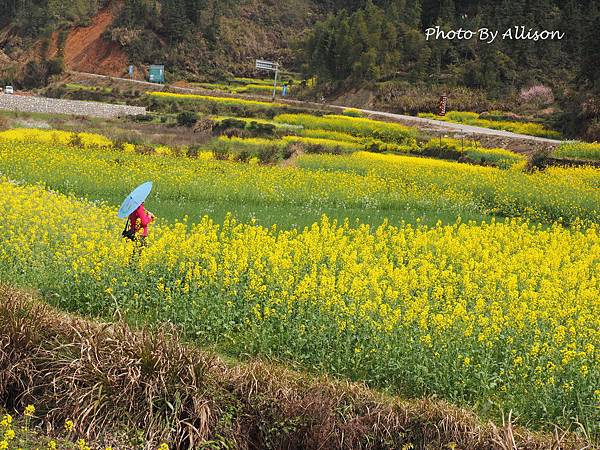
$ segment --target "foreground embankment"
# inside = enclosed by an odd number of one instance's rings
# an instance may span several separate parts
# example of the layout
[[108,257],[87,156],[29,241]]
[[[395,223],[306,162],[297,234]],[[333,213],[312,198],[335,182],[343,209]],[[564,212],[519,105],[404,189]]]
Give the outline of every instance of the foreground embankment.
[[480,422],[471,413],[435,400],[404,401],[378,394],[359,384],[333,381],[326,378],[311,378],[296,372],[260,362],[229,365],[213,355],[182,343],[171,329],[134,331],[124,323],[97,323],[63,314],[38,301],[35,296],[6,286],[0,286],[0,404],[10,409],[34,403],[48,430],[60,430],[67,419],[75,418],[75,433],[70,435],[73,439],[82,437],[124,448],[130,447],[133,437],[142,435],[147,448],[155,448],[159,442],[168,441],[172,447],[221,448],[375,449],[394,448],[433,449],[441,448],[480,449],[579,449],[586,445],[570,436],[543,436],[513,427],[509,422],[502,428]]

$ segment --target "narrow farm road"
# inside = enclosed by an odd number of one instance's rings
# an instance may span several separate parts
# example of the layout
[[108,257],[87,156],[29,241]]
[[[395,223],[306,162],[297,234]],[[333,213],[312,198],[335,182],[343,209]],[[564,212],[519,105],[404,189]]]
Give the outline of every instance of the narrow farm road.
[[[278,99],[277,102],[300,106],[327,107],[334,110],[341,110],[349,108],[355,109],[369,116],[373,116],[385,118],[400,122],[406,123],[421,128],[434,128],[438,130],[445,130],[454,133],[485,135],[495,137],[531,141],[546,144],[558,145],[563,141],[547,138],[527,135],[475,126],[413,116],[380,111],[376,111],[332,104],[326,104],[286,99]],[[169,89],[185,93],[197,93],[205,95],[215,95],[242,98],[248,98],[266,100],[267,97],[260,96],[238,95],[212,91],[200,88],[193,88],[169,85]],[[126,78],[122,78],[83,72],[70,71],[71,74],[85,76],[115,80],[151,86],[156,86],[157,90],[164,90],[164,85],[162,84],[145,81]]]

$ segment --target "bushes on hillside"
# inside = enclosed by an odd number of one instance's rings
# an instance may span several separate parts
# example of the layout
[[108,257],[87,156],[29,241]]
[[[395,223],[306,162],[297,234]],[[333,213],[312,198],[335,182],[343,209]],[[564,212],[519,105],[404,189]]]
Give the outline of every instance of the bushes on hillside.
[[198,119],[196,113],[191,111],[182,111],[184,112],[180,112],[177,116],[177,124],[180,126],[184,126],[189,128],[193,127],[196,123]]

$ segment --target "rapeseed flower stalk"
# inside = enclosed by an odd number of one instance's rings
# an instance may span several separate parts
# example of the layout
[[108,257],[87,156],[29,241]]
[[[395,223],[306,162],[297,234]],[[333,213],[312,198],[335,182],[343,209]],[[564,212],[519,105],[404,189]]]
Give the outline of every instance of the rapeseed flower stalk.
[[70,433],[74,431],[74,423],[71,419],[67,419],[64,424],[64,428],[67,433]]
[[31,417],[35,414],[36,408],[35,410],[35,406],[30,404],[31,405],[27,405],[24,410],[24,416],[27,417]]

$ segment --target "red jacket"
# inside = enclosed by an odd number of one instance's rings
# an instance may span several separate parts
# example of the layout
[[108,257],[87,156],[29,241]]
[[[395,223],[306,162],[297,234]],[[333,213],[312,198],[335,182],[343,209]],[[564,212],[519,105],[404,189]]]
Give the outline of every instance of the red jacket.
[[141,229],[142,231],[140,235],[146,237],[148,234],[148,224],[153,220],[150,216],[146,211],[142,203],[134,212],[129,215],[130,224],[136,233]]

